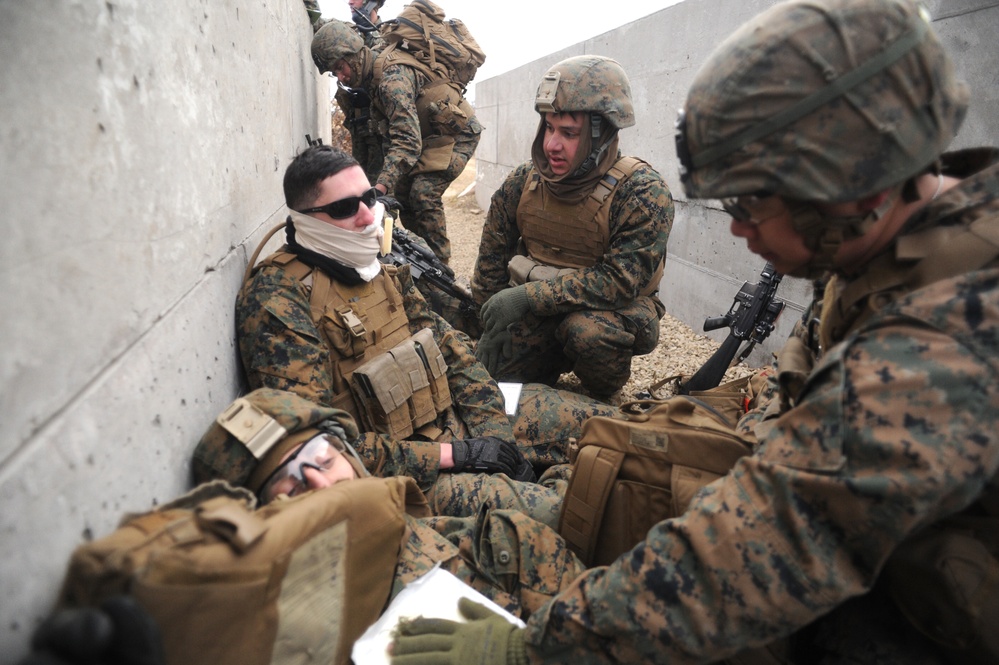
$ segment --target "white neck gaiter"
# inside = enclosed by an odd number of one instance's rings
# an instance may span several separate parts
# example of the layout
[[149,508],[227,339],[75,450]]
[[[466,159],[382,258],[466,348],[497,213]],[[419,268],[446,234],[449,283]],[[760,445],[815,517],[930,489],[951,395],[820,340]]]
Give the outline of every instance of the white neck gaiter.
[[361,231],[352,231],[340,228],[311,216],[290,209],[290,217],[295,229],[295,241],[304,248],[331,258],[340,263],[356,270],[364,281],[371,281],[380,271],[381,265],[377,258],[380,248],[380,244],[384,231],[380,222],[384,212],[384,205],[379,202],[374,206],[375,222]]

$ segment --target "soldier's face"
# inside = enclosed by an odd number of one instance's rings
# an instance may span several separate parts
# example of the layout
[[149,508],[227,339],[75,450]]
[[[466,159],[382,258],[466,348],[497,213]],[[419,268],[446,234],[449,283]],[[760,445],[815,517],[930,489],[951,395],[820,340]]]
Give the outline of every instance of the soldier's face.
[[566,175],[574,162],[579,145],[584,118],[581,114],[563,113],[545,113],[545,130],[543,146],[544,153],[554,174],[559,176]]
[[281,494],[296,496],[304,492],[331,486],[337,483],[356,479],[357,475],[354,469],[341,452],[320,437],[316,437],[296,449],[290,450],[283,456],[277,477],[267,482],[260,492],[261,498],[264,502],[269,502]]
[[813,252],[806,246],[804,238],[793,226],[791,212],[783,200],[776,196],[770,196],[765,198],[741,197],[737,202],[749,217],[733,218],[730,227],[732,235],[746,240],[748,249],[773,264],[776,270],[783,274],[794,274],[795,270],[803,267],[813,256]]
[[[320,207],[341,199],[360,196],[366,193],[371,187],[367,178],[362,168],[358,166],[351,166],[323,180],[320,186],[320,194],[311,207]],[[356,214],[349,218],[337,219],[321,212],[308,213],[315,218],[343,229],[356,232],[361,232],[375,222],[371,208],[360,201]]]
[[334,63],[332,71],[339,81],[345,85],[350,85],[352,73],[350,65],[343,59],[339,59]]

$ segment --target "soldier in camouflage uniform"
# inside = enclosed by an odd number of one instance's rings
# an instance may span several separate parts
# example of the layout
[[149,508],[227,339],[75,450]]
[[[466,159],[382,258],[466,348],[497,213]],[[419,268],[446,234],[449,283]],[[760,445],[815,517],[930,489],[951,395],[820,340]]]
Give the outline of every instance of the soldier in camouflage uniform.
[[543,78],[534,104],[541,117],[532,150],[532,160],[515,169],[492,197],[472,282],[473,297],[481,304],[482,335],[477,347],[477,355],[497,380],[535,381],[553,385],[564,371],[573,370],[589,393],[599,397],[611,396],[629,380],[632,356],[646,354],[655,349],[664,308],[657,296],[674,210],[670,191],[659,174],[643,161],[619,155],[617,131],[635,124],[629,81],[619,63],[601,56],[577,56],[554,65]]
[[[582,396],[537,385],[524,385],[515,417],[507,416],[501,391],[472,353],[469,339],[431,311],[412,281],[408,267],[398,268],[377,263],[378,246],[368,182],[353,158],[326,145],[308,148],[293,161],[285,175],[285,197],[291,211],[286,228],[289,243],[257,265],[239,293],[236,305],[237,342],[250,386],[288,390],[319,404],[357,410],[357,399],[351,391],[351,374],[359,363],[372,362],[396,342],[429,329],[446,365],[446,386],[452,405],[439,411],[434,420],[403,441],[368,423],[356,447],[366,467],[378,476],[405,475],[413,477],[430,500],[436,514],[469,515],[487,498],[497,506],[516,507],[554,526],[565,484],[564,469],[556,468],[542,476],[540,484],[510,480],[533,477],[521,464],[505,464],[503,458],[528,461],[539,473],[566,462],[569,439],[578,435],[583,421],[592,415],[613,414],[618,410]],[[328,216],[342,201],[355,204],[345,220]],[[506,474],[442,473],[464,458],[464,469]],[[314,288],[347,300],[312,302]],[[483,452],[477,461],[462,453],[470,446]],[[381,322],[382,307],[390,320]],[[313,312],[322,314],[318,326]],[[382,300],[370,294],[385,292]],[[361,301],[374,303],[369,310]]]
[[[324,489],[367,474],[350,442],[357,444],[359,433],[353,420],[343,411],[317,405],[288,392],[260,389],[235,402],[210,428],[194,450],[192,466],[196,483],[219,479],[250,489],[265,503],[282,494],[293,496],[301,492]],[[391,597],[396,595],[408,584],[439,565],[517,616],[527,617],[584,570],[582,564],[553,530],[517,511],[484,506],[470,517],[405,517],[408,529],[395,567]],[[256,428],[243,427],[251,410]]]
[[[383,163],[375,185],[382,193],[392,196],[403,204],[402,220],[405,227],[423,238],[438,257],[447,264],[451,254],[442,197],[448,186],[462,171],[477,146],[482,128],[470,106],[455,92],[442,93],[444,86],[429,86],[433,81],[423,72],[403,62],[394,61],[376,67],[377,53],[363,43],[350,25],[333,19],[316,33],[312,46],[313,59],[321,72],[331,71],[343,83],[353,88],[363,88],[370,95],[374,114],[383,135]],[[431,118],[434,99],[429,97],[445,93],[444,102],[463,101],[461,122],[453,122],[446,126],[435,124]]]
[[655,525],[645,540],[608,567],[591,569],[529,620],[526,630],[508,629],[489,617],[461,625],[417,620],[403,629],[394,646],[393,665],[460,661],[474,653],[478,664],[592,662],[712,662],[792,635],[785,658],[802,663],[890,663],[997,662],[997,543],[999,487],[999,152],[989,148],[943,154],[964,118],[968,95],[921,7],[911,0],[794,0],[772,7],[724,40],[698,72],[678,122],[677,146],[686,193],[692,198],[721,199],[732,217],[731,232],[787,275],[815,278],[832,271],[811,348],[784,349],[779,360],[798,354],[797,372],[815,351],[815,365],[798,381],[788,381],[781,411],[754,427],[760,446],[727,475],[700,491],[684,515]]

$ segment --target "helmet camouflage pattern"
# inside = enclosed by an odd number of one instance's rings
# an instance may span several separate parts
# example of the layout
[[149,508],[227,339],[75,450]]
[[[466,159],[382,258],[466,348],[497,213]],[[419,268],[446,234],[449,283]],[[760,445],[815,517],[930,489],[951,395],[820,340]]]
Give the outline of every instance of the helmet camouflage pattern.
[[346,443],[354,441],[359,435],[357,427],[352,418],[345,411],[318,405],[287,391],[262,388],[235,400],[213,423],[197,445],[193,454],[192,465],[195,482],[200,483],[215,479],[222,479],[257,492],[263,482],[277,467],[281,459],[289,450],[322,432],[333,434]]
[[336,19],[332,19],[317,31],[312,41],[311,52],[314,61],[321,73],[332,71],[336,62],[341,59],[349,57],[359,52],[364,45],[363,39],[351,24]]
[[777,5],[748,22],[717,47],[697,74],[678,122],[677,149],[684,188],[690,198],[719,198],[765,193],[803,201],[837,202],[859,200],[904,182],[934,163],[959,130],[969,100],[966,86],[955,78],[953,66],[929,25],[929,14],[914,0],[794,0]]
[[535,110],[540,113],[587,112],[599,113],[617,130],[635,125],[635,120],[629,80],[621,65],[612,59],[602,56],[586,55],[568,58],[552,66],[543,77],[536,96]]

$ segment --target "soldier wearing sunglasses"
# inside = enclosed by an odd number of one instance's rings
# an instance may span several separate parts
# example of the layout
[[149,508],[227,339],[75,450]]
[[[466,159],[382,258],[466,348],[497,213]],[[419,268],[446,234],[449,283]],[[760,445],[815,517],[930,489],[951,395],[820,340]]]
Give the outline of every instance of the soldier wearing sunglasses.
[[[237,299],[237,334],[240,354],[251,388],[266,387],[290,391],[320,405],[344,409],[361,425],[362,434],[355,446],[361,466],[377,476],[407,475],[416,479],[437,515],[468,515],[483,503],[520,509],[546,524],[556,525],[565,481],[568,440],[578,435],[585,417],[617,413],[614,408],[571,393],[528,384],[523,390],[515,417],[507,416],[502,392],[473,354],[469,339],[434,313],[414,285],[408,270],[378,262],[383,230],[378,219],[385,203],[353,157],[328,146],[309,147],[289,164],[283,182],[289,214],[285,227],[286,245],[251,268]],[[291,464],[290,474],[274,481],[292,485],[322,471],[322,463]]]

